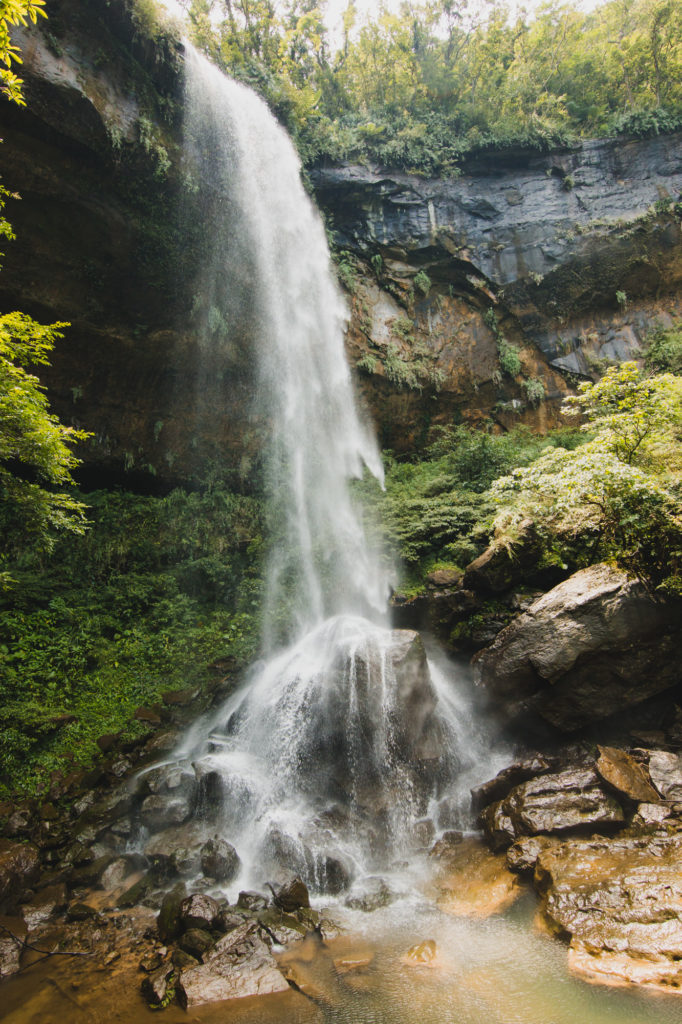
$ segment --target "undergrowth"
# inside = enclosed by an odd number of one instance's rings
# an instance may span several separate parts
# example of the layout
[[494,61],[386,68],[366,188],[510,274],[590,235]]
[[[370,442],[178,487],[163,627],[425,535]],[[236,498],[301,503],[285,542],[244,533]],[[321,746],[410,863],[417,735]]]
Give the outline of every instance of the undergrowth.
[[8,564],[13,583],[0,597],[0,787],[7,792],[34,790],[50,771],[65,765],[67,759],[86,766],[97,752],[96,740],[101,734],[121,732],[131,738],[144,727],[131,719],[136,708],[157,702],[164,691],[206,684],[211,677],[209,666],[218,659],[231,658],[237,665],[247,662],[255,652],[259,630],[261,535],[261,510],[258,500],[217,490],[204,494],[188,494],[178,489],[166,497],[142,497],[123,492],[96,492],[81,497],[90,507],[91,528],[84,538],[62,537],[50,554],[27,550]]

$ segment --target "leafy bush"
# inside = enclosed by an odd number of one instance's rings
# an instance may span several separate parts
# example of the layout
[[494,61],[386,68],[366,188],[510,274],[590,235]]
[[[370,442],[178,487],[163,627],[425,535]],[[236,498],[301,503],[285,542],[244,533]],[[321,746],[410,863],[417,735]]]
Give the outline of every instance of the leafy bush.
[[511,377],[515,377],[521,372],[521,364],[518,346],[510,344],[503,336],[499,336],[497,343],[500,367],[504,373]]
[[495,524],[496,533],[504,533],[523,518],[531,517],[544,535],[548,549],[555,546],[567,563],[584,564],[603,558],[615,559],[670,594],[682,592],[682,520],[679,501],[682,475],[682,379],[671,375],[644,377],[634,362],[609,368],[600,382],[580,384],[579,394],[566,399],[564,412],[584,415],[583,430],[592,434],[590,441],[576,450],[554,449],[526,468],[518,468],[492,485],[491,496],[501,505]]
[[659,328],[647,339],[645,347],[645,362],[648,369],[661,373],[667,372],[678,375],[682,375],[682,323],[669,329]]
[[[209,663],[228,655],[243,663],[254,654],[259,632],[261,538],[259,502],[218,489],[202,495],[175,491],[163,499],[100,491],[87,496],[94,525],[84,538],[62,538],[49,555],[28,549],[10,565],[15,584],[0,600],[0,724],[0,777],[6,789],[31,788],[72,750],[80,763],[87,763],[97,751],[95,740],[101,733],[125,731],[131,735],[142,726],[130,723],[135,707],[157,701],[163,691],[207,682]],[[58,728],[63,715],[76,719]]]
[[415,275],[414,282],[414,286],[422,295],[427,296],[431,288],[431,279],[425,271],[421,270]]
[[528,401],[532,406],[537,406],[545,399],[545,388],[543,382],[535,378],[530,378],[521,382]]
[[658,107],[654,108],[643,108],[627,111],[617,116],[612,123],[613,130],[618,134],[631,135],[641,138],[669,133],[677,130],[682,127],[682,110],[678,109],[673,110],[665,107]]

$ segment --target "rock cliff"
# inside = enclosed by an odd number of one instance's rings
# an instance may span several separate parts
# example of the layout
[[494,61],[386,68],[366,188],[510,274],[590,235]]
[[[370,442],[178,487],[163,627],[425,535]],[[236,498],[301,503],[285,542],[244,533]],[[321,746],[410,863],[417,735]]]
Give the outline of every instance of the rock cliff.
[[[251,359],[238,323],[226,349],[200,359],[200,342],[192,307],[205,230],[201,191],[190,188],[182,166],[182,46],[169,34],[141,23],[130,0],[52,0],[47,26],[21,36],[28,108],[3,107],[2,175],[5,185],[23,196],[7,208],[16,232],[0,280],[0,307],[72,323],[44,378],[57,414],[96,433],[84,454],[86,481],[153,488],[203,476],[218,461],[247,486],[260,440],[249,403]],[[650,325],[681,313],[682,250],[677,201],[682,185],[682,138],[679,134],[646,140],[588,142],[574,150],[550,154],[484,154],[465,166],[459,179],[444,181],[351,166],[318,169],[310,178],[340,252],[339,269],[352,306],[347,348],[383,443],[399,451],[415,450],[435,422],[495,420],[502,430],[521,420],[542,431],[557,422],[559,405],[575,374],[588,376],[601,359],[635,357]],[[517,346],[511,364],[500,357],[505,345]]]

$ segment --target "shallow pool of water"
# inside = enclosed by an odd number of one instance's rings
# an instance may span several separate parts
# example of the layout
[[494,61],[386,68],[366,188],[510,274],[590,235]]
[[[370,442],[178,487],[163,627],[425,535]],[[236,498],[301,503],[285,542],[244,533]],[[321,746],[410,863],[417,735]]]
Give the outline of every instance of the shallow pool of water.
[[[534,928],[535,899],[529,892],[508,913],[480,921],[449,917],[415,896],[376,913],[346,912],[344,935],[325,945],[311,939],[280,955],[305,991],[196,1008],[184,1013],[177,1005],[164,1011],[161,1019],[173,1024],[183,1021],[199,1024],[460,1024],[677,1024],[682,1018],[682,998],[628,988],[610,988],[589,984],[569,974],[566,965],[566,946]],[[141,973],[116,967],[94,968],[90,962],[53,960],[35,966],[1,986],[0,1017],[9,1024],[48,1024],[150,1021],[150,1015],[139,994]],[[437,955],[431,964],[420,966],[407,965],[405,955],[410,947],[429,939],[436,941]],[[363,965],[347,971],[343,961],[358,961]]]

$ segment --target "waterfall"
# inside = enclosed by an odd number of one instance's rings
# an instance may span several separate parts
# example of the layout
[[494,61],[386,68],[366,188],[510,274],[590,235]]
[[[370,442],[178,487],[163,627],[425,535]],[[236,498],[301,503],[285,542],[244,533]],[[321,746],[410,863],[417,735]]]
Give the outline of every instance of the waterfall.
[[205,312],[213,323],[226,322],[228,331],[246,322],[258,376],[252,411],[270,429],[267,445],[267,490],[275,537],[269,560],[264,618],[265,650],[271,650],[282,633],[287,641],[298,639],[332,615],[358,612],[375,618],[384,616],[389,589],[387,575],[377,555],[369,549],[348,489],[348,478],[361,476],[364,465],[380,480],[384,474],[377,446],[357,410],[343,342],[347,311],[333,274],[322,220],[301,184],[300,163],[289,137],[254,91],[229,79],[192,48],[188,46],[185,117],[189,167],[211,199],[212,238],[207,239],[200,278]]
[[194,815],[210,834],[217,832],[236,847],[244,867],[241,883],[258,884],[296,872],[317,892],[339,893],[358,879],[422,848],[437,826],[451,826],[453,785],[483,753],[466,701],[453,695],[452,679],[428,661],[422,640],[415,632],[389,629],[387,617],[388,577],[379,553],[368,545],[348,484],[366,467],[381,481],[382,467],[376,444],[358,412],[344,350],[345,304],[333,277],[323,224],[301,183],[300,164],[288,136],[255,93],[230,80],[188,46],[186,82],[186,168],[208,204],[211,228],[202,250],[195,304],[204,317],[204,346],[243,344],[255,366],[254,418],[267,426],[267,498],[273,510],[262,660],[252,668],[245,682],[208,721],[200,720],[187,734],[175,758],[193,768],[201,792]]

